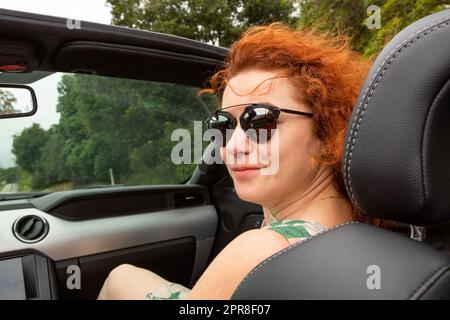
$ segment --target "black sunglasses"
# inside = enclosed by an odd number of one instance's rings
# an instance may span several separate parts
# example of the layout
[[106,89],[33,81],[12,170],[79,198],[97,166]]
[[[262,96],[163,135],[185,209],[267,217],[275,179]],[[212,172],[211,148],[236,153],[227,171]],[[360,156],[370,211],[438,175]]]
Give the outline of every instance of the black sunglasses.
[[305,112],[275,107],[271,105],[258,103],[250,104],[246,104],[239,104],[223,108],[213,113],[207,118],[206,123],[207,129],[218,129],[222,135],[222,147],[225,147],[231,136],[230,134],[226,134],[227,129],[234,130],[237,125],[237,119],[233,117],[230,113],[223,110],[233,107],[247,105],[247,106],[239,117],[239,122],[243,130],[250,139],[255,142],[262,142],[261,138],[261,134],[264,133],[264,143],[270,140],[272,136],[272,130],[276,129],[278,118],[281,112],[303,116],[312,117],[314,114]]

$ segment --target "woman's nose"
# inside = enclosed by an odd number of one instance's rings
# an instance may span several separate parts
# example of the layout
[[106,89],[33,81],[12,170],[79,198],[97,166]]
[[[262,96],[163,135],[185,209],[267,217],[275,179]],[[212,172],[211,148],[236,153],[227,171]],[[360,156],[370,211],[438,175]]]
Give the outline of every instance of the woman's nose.
[[249,139],[239,124],[233,131],[229,140],[225,147],[227,155],[233,157],[237,159],[251,152],[251,145]]

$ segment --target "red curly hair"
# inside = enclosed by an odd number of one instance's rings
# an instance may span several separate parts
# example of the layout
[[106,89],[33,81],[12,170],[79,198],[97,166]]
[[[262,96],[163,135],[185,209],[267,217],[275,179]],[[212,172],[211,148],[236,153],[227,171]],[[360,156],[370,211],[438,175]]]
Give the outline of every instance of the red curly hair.
[[[237,74],[247,69],[278,70],[283,70],[282,77],[288,77],[298,89],[298,100],[307,104],[312,108],[315,133],[322,143],[322,147],[318,154],[314,155],[312,160],[333,167],[335,184],[336,188],[350,201],[349,197],[345,189],[341,169],[341,161],[346,130],[357,97],[370,67],[371,63],[360,55],[351,49],[348,36],[333,37],[311,30],[294,30],[280,22],[276,22],[266,26],[251,27],[231,46],[224,68],[215,73],[210,80],[210,88],[202,90],[201,94],[206,92],[222,94],[228,81]],[[376,224],[380,222],[362,216],[358,209],[354,208],[353,213],[354,219]]]

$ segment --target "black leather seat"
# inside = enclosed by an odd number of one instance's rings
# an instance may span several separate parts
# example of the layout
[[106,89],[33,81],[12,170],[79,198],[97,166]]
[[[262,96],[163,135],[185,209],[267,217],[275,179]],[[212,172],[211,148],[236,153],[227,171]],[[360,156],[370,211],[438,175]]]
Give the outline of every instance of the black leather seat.
[[[382,51],[375,62],[362,89],[350,121],[344,146],[343,169],[345,184],[353,203],[369,216],[420,226],[431,226],[450,221],[450,86],[450,9],[426,17],[414,23],[399,33]],[[360,223],[352,223],[339,226],[297,245],[293,245],[269,258],[249,273],[233,294],[232,299],[450,299],[450,258],[423,243],[393,232]]]

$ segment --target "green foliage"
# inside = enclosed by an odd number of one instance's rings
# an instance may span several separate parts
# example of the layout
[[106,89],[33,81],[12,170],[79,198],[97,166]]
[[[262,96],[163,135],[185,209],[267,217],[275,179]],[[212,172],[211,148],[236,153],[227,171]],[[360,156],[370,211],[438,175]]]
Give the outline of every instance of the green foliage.
[[366,46],[363,53],[368,56],[375,55],[400,31],[415,21],[425,16],[442,10],[449,7],[449,1],[435,0],[387,0],[380,3],[381,15],[381,28],[375,32],[371,32],[366,42]]
[[[435,0],[301,0],[301,15],[298,23],[298,27],[303,28],[315,28],[333,35],[344,34],[351,36],[354,48],[366,56],[373,56],[380,52],[385,45],[400,31],[413,22],[425,16],[449,7],[449,1]],[[371,5],[375,5],[379,6],[381,15],[381,22],[380,29],[376,29],[370,30],[366,25],[368,15],[367,8]]]
[[58,87],[59,95],[57,110],[61,115],[60,122],[46,131],[36,124],[26,129],[14,139],[14,153],[24,181],[21,185],[21,189],[43,189],[70,182],[77,186],[81,186],[110,183],[109,169],[113,170],[115,182],[128,185],[145,184],[178,183],[185,180],[193,171],[195,165],[175,165],[171,160],[171,151],[176,142],[171,142],[171,133],[178,128],[185,128],[193,132],[193,120],[203,120],[208,113],[212,111],[216,102],[213,96],[197,97],[198,89],[180,85],[84,75],[64,75]]
[[57,126],[53,127],[47,131],[48,138],[42,149],[41,156],[35,169],[32,173],[31,185],[32,189],[40,189],[44,187],[47,187],[66,182],[69,178],[68,169],[66,162],[66,159],[64,151],[64,139]]
[[[18,191],[25,192],[31,192],[34,190],[33,185],[33,175],[30,173],[26,171],[19,168],[18,169]],[[36,189],[40,191],[42,190]]]
[[264,24],[276,21],[283,21],[290,25],[294,25],[296,17],[295,0],[217,0],[213,1],[203,0],[106,0],[112,6],[113,24],[172,34],[227,47],[236,41],[242,31],[251,25]]
[[39,126],[41,125],[35,123],[29,128],[24,129],[20,135],[14,136],[13,147],[12,151],[16,156],[16,164],[26,171],[33,172],[37,167],[41,158],[42,154],[42,150],[45,146],[48,135],[46,131]]
[[362,40],[366,38],[370,31],[364,23],[366,8],[364,1],[358,0],[300,0],[301,15],[298,24],[298,28],[311,28],[334,35],[347,34],[353,36],[353,45],[357,50]]
[[20,181],[20,189],[31,190],[35,188],[40,188],[64,181],[68,178],[62,146],[64,145],[63,139],[56,126],[46,131],[41,128],[39,124],[34,124],[29,128],[24,129],[21,134],[14,137],[13,146],[13,152],[16,157],[16,162],[18,166]]
[[7,184],[16,183],[18,180],[18,171],[17,167],[12,167],[10,168],[0,168],[0,185],[4,183]]

